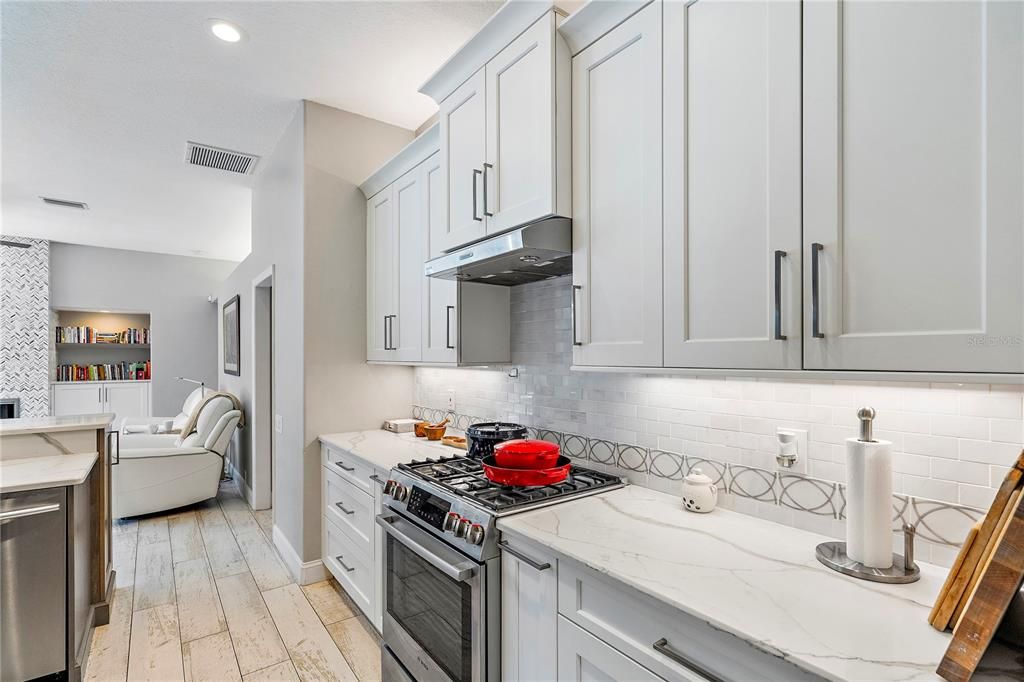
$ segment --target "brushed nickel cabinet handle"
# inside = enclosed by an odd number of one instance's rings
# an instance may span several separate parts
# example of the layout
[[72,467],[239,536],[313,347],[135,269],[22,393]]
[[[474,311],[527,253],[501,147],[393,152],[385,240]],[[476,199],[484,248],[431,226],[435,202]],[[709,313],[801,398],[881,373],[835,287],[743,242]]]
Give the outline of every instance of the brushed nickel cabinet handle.
[[455,345],[451,341],[451,313],[455,310],[455,306],[448,305],[450,306],[446,306],[446,349],[455,349]]
[[472,212],[473,220],[478,221],[482,221],[484,217],[478,217],[477,212],[477,177],[483,174],[483,171],[478,169],[473,169],[473,176],[472,180],[473,184],[473,189]]
[[543,571],[550,568],[551,564],[546,562],[540,563],[532,559],[526,555],[515,549],[506,541],[502,540],[499,544],[502,550],[507,552],[511,555],[527,564],[538,571]]
[[338,563],[348,572],[356,571],[354,567],[350,567],[344,563],[343,559],[343,555],[337,555],[335,558]]
[[811,274],[812,296],[812,336],[815,338],[824,338],[825,334],[821,332],[820,325],[820,277],[819,264],[820,252],[824,249],[823,245],[819,243],[812,243],[812,270]]
[[356,512],[353,510],[349,510],[340,502],[335,502],[335,506],[347,515],[352,515]]
[[334,462],[334,464],[341,469],[347,472],[351,472],[356,470],[355,469],[354,467],[347,467],[340,461]]
[[782,303],[782,288],[781,275],[782,259],[786,257],[787,253],[781,250],[774,250],[774,340],[786,340],[787,336],[782,331],[782,313],[781,309]]
[[492,169],[493,165],[489,163],[484,163],[483,166],[482,180],[483,184],[483,214],[488,217],[493,217],[494,214],[488,210],[489,205],[488,196],[488,169]]
[[652,648],[683,667],[705,678],[711,682],[722,682],[722,678],[712,673],[677,650],[668,643],[667,639],[663,637],[652,644]]
[[583,286],[572,284],[571,307],[572,329],[572,344],[575,346],[580,346],[584,344],[577,340],[577,314],[576,295],[577,291],[581,290]]

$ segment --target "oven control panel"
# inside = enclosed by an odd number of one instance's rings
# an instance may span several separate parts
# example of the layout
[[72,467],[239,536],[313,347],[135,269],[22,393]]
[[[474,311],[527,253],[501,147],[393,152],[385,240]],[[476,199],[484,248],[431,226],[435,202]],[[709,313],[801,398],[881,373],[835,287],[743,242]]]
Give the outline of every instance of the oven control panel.
[[431,494],[427,491],[419,487],[413,486],[408,494],[407,504],[406,508],[409,513],[424,521],[433,527],[439,530],[443,529],[446,516],[452,507],[447,500]]

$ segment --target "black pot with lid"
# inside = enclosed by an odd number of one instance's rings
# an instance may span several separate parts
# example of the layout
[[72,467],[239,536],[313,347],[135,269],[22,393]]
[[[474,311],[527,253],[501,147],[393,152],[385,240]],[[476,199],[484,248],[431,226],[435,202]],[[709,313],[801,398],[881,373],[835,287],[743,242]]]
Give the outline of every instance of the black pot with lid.
[[483,422],[470,425],[465,432],[469,443],[468,456],[477,459],[481,459],[494,454],[494,447],[499,443],[510,440],[527,438],[527,428],[519,424],[500,422]]

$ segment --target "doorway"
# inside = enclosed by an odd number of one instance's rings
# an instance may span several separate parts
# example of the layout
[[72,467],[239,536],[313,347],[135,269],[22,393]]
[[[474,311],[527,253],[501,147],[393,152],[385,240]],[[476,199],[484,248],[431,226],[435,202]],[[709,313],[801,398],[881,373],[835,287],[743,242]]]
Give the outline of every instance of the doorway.
[[254,279],[252,291],[253,311],[253,362],[252,441],[251,445],[252,459],[251,498],[249,502],[253,510],[272,509],[276,475],[275,448],[273,422],[274,408],[273,404],[274,386],[273,340],[274,336],[274,271],[272,267]]

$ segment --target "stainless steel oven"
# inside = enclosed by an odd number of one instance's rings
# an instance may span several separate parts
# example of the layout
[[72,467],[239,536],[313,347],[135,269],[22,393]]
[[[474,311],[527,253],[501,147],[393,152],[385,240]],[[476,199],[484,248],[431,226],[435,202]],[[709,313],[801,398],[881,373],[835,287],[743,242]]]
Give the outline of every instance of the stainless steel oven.
[[385,645],[413,679],[421,681],[440,680],[462,682],[497,680],[499,676],[500,634],[500,557],[479,561],[469,558],[411,520],[387,511],[376,519],[385,532],[386,542],[385,554],[383,631]]

